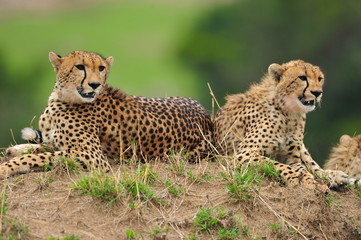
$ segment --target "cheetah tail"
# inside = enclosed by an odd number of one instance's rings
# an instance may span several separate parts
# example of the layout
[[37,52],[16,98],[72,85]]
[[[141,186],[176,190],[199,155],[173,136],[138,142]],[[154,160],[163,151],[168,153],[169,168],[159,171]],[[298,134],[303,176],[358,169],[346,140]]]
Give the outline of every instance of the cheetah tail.
[[21,130],[22,139],[26,141],[37,143],[41,143],[43,142],[42,137],[41,131],[40,130],[36,130],[28,127]]

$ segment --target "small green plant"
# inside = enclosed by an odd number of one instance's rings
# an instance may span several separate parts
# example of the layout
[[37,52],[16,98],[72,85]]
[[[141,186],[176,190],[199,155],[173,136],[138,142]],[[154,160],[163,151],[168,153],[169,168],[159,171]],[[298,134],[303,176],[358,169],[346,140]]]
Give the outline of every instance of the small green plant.
[[98,171],[92,171],[92,172],[82,177],[76,181],[74,181],[70,187],[76,190],[80,191],[80,195],[89,195],[97,199],[101,199],[107,202],[107,205],[114,203],[118,199],[122,196],[124,196],[124,189],[123,185],[118,182],[113,178]]
[[183,240],[198,240],[200,236],[198,235],[191,234],[182,239]]
[[125,231],[126,238],[127,240],[131,240],[136,239],[136,235],[134,231],[130,229],[129,229]]
[[238,239],[236,238],[240,235],[239,231],[239,228],[237,227],[232,227],[228,228],[219,228],[217,232],[218,236],[217,240],[221,240]]
[[336,206],[337,205],[341,204],[341,202],[336,200],[335,199],[335,195],[329,194],[324,198],[326,205],[327,203],[328,207],[332,208]]
[[39,185],[38,189],[39,188],[41,190],[46,189],[51,183],[55,181],[54,179],[46,176],[47,175],[43,175],[39,177],[36,181]]
[[1,193],[0,198],[0,212],[1,216],[2,216],[6,215],[6,213],[8,209],[8,203],[6,202],[7,198],[7,195],[5,190],[4,189]]
[[250,200],[254,192],[259,190],[261,184],[265,178],[270,178],[280,180],[279,173],[274,167],[273,162],[265,162],[261,164],[255,164],[242,166],[236,169],[235,171],[221,174],[221,177],[228,182],[226,185],[226,187],[232,196],[231,200],[235,201],[242,200]]
[[152,170],[151,165],[147,164],[143,165],[141,165],[138,171],[137,176],[138,178],[144,182],[148,183],[152,183],[156,182],[156,181],[158,177],[157,173],[156,173]]
[[181,184],[173,183],[168,179],[167,179],[164,184],[165,187],[167,187],[169,193],[170,193],[174,196],[176,197],[181,193],[185,191],[184,186],[183,188]]
[[[239,239],[240,236],[244,237],[248,239],[252,239],[252,236],[248,229],[248,226],[241,224],[239,220],[234,217],[233,212],[228,212],[223,209],[216,209],[216,210],[208,208],[200,208],[193,221],[197,229],[213,236],[211,239],[224,240]],[[188,239],[192,239],[189,236]]]
[[213,216],[213,212],[212,209],[208,208],[200,208],[200,210],[196,215],[195,219],[194,220],[195,225],[197,226],[196,229],[203,230],[209,233],[210,233],[216,228],[219,223],[219,220]]
[[282,222],[278,222],[276,223],[269,223],[268,225],[270,229],[271,234],[281,234],[283,229],[283,225]]
[[80,239],[79,236],[75,235],[68,235],[66,236],[61,238],[53,237],[49,237],[45,239],[47,240],[78,240]]
[[4,218],[2,222],[2,228],[0,234],[0,239],[17,240],[24,239],[27,235],[29,232],[29,227],[26,225],[17,221],[17,220],[6,218]]
[[361,185],[349,185],[348,188],[354,190],[359,197],[361,198]]
[[134,179],[127,179],[123,181],[122,180],[122,185],[123,185],[127,193],[129,193],[133,198],[143,200],[147,200],[156,199],[154,192],[148,184],[137,181]]
[[53,161],[49,163],[44,165],[44,171],[48,171],[52,170],[56,172],[58,174],[62,174],[66,172],[69,173],[79,173],[79,163],[74,158],[70,158],[61,156],[58,158],[53,159]]
[[150,233],[148,233],[148,235],[151,239],[155,239],[159,233],[165,232],[165,233],[169,231],[169,229],[168,228],[164,228],[156,227],[152,230],[154,231]]
[[209,182],[211,180],[217,178],[215,177],[210,175],[210,172],[207,171],[203,173],[200,175],[196,175],[192,173],[193,172],[189,170],[185,172],[187,173],[186,174],[188,178],[192,181],[199,183],[205,182]]

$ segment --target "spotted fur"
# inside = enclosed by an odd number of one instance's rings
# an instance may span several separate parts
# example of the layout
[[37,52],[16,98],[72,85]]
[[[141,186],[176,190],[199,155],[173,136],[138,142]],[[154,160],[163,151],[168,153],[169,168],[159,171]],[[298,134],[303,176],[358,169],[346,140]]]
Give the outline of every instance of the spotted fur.
[[296,60],[281,65],[275,64],[270,65],[267,73],[259,84],[252,85],[250,89],[244,93],[228,96],[226,104],[216,114],[214,122],[214,142],[220,154],[236,156],[240,164],[252,163],[263,161],[272,161],[286,183],[303,185],[309,188],[325,191],[329,188],[325,185],[319,184],[311,173],[329,177],[332,186],[336,186],[347,182],[347,175],[340,171],[323,171],[311,157],[303,142],[306,113],[313,111],[320,102],[323,93],[324,75],[318,67],[300,60]]
[[[212,123],[204,108],[196,100],[180,97],[158,98],[151,98],[132,96],[107,85],[106,80],[113,61],[112,57],[104,58],[95,53],[80,51],[76,51],[63,58],[53,52],[49,53],[49,59],[58,75],[54,89],[49,98],[48,105],[40,118],[39,125],[43,142],[48,145],[55,145],[58,151],[51,153],[28,154],[16,157],[0,165],[0,177],[8,176],[38,168],[42,169],[45,164],[51,164],[54,158],[61,156],[76,158],[81,167],[85,169],[101,167],[105,169],[109,168],[108,160],[127,159],[133,157],[141,160],[148,159],[161,158],[173,151],[183,150],[188,152],[190,160],[201,158],[207,154],[207,142],[206,137],[211,135]],[[36,137],[36,133],[27,133],[27,135]]]

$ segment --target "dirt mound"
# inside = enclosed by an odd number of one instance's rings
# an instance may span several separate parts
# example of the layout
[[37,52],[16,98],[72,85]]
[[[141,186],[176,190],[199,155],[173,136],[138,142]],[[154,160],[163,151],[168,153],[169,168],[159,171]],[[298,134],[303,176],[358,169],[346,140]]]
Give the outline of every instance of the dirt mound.
[[[8,208],[2,215],[2,232],[6,237],[10,234],[8,230],[16,223],[27,225],[28,233],[16,233],[14,238],[25,239],[208,239],[361,239],[361,193],[354,189],[347,189],[342,192],[331,192],[327,195],[300,187],[289,187],[266,179],[259,183],[252,183],[251,187],[240,193],[230,187],[230,179],[236,175],[218,163],[209,163],[189,164],[183,161],[175,161],[167,164],[158,162],[145,164],[126,163],[116,167],[116,172],[107,174],[77,173],[55,171],[31,173],[15,177],[2,181],[2,201]],[[109,190],[113,183],[110,179],[117,181],[115,192]],[[110,187],[95,192],[98,185]],[[94,176],[93,181],[89,180],[88,176]]]

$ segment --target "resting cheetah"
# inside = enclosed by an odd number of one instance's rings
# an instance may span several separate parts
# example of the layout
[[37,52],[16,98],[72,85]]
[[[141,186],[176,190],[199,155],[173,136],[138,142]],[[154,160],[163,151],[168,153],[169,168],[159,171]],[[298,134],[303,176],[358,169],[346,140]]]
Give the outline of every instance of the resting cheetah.
[[342,135],[339,141],[339,144],[332,149],[329,159],[326,162],[324,166],[325,169],[335,170],[339,170],[343,171],[349,175],[350,177],[354,179],[353,182],[358,181],[355,179],[361,179],[361,134],[354,137],[350,137],[349,135]]
[[[214,143],[220,154],[230,155],[235,154],[240,164],[251,163],[262,161],[272,161],[286,183],[295,184],[301,184],[309,188],[327,191],[327,185],[318,184],[311,173],[329,177],[333,186],[347,183],[347,175],[340,171],[323,171],[311,157],[303,142],[306,113],[313,111],[320,102],[323,93],[324,75],[319,67],[312,65],[301,60],[296,60],[281,65],[277,64],[271,64],[268,69],[268,73],[263,78],[261,83],[253,85],[246,93],[227,96],[227,103],[217,112],[214,122]],[[271,158],[279,160],[274,162]]]
[[45,164],[51,164],[52,160],[60,156],[75,157],[82,168],[87,169],[94,167],[109,168],[108,159],[130,158],[134,156],[141,159],[147,159],[160,158],[171,151],[183,150],[188,152],[190,158],[203,157],[207,152],[207,141],[204,137],[211,136],[212,126],[211,119],[202,106],[193,99],[180,97],[158,98],[148,98],[128,95],[120,90],[108,86],[106,82],[110,68],[113,62],[113,57],[104,58],[97,54],[83,51],[74,51],[64,58],[50,51],[49,59],[57,75],[55,87],[49,98],[47,107],[41,116],[39,122],[40,131],[26,129],[25,133],[32,136],[48,145],[55,145],[58,151],[51,153],[28,154],[15,157],[0,165],[0,177],[10,176],[19,173],[27,172],[32,169],[42,169]]

